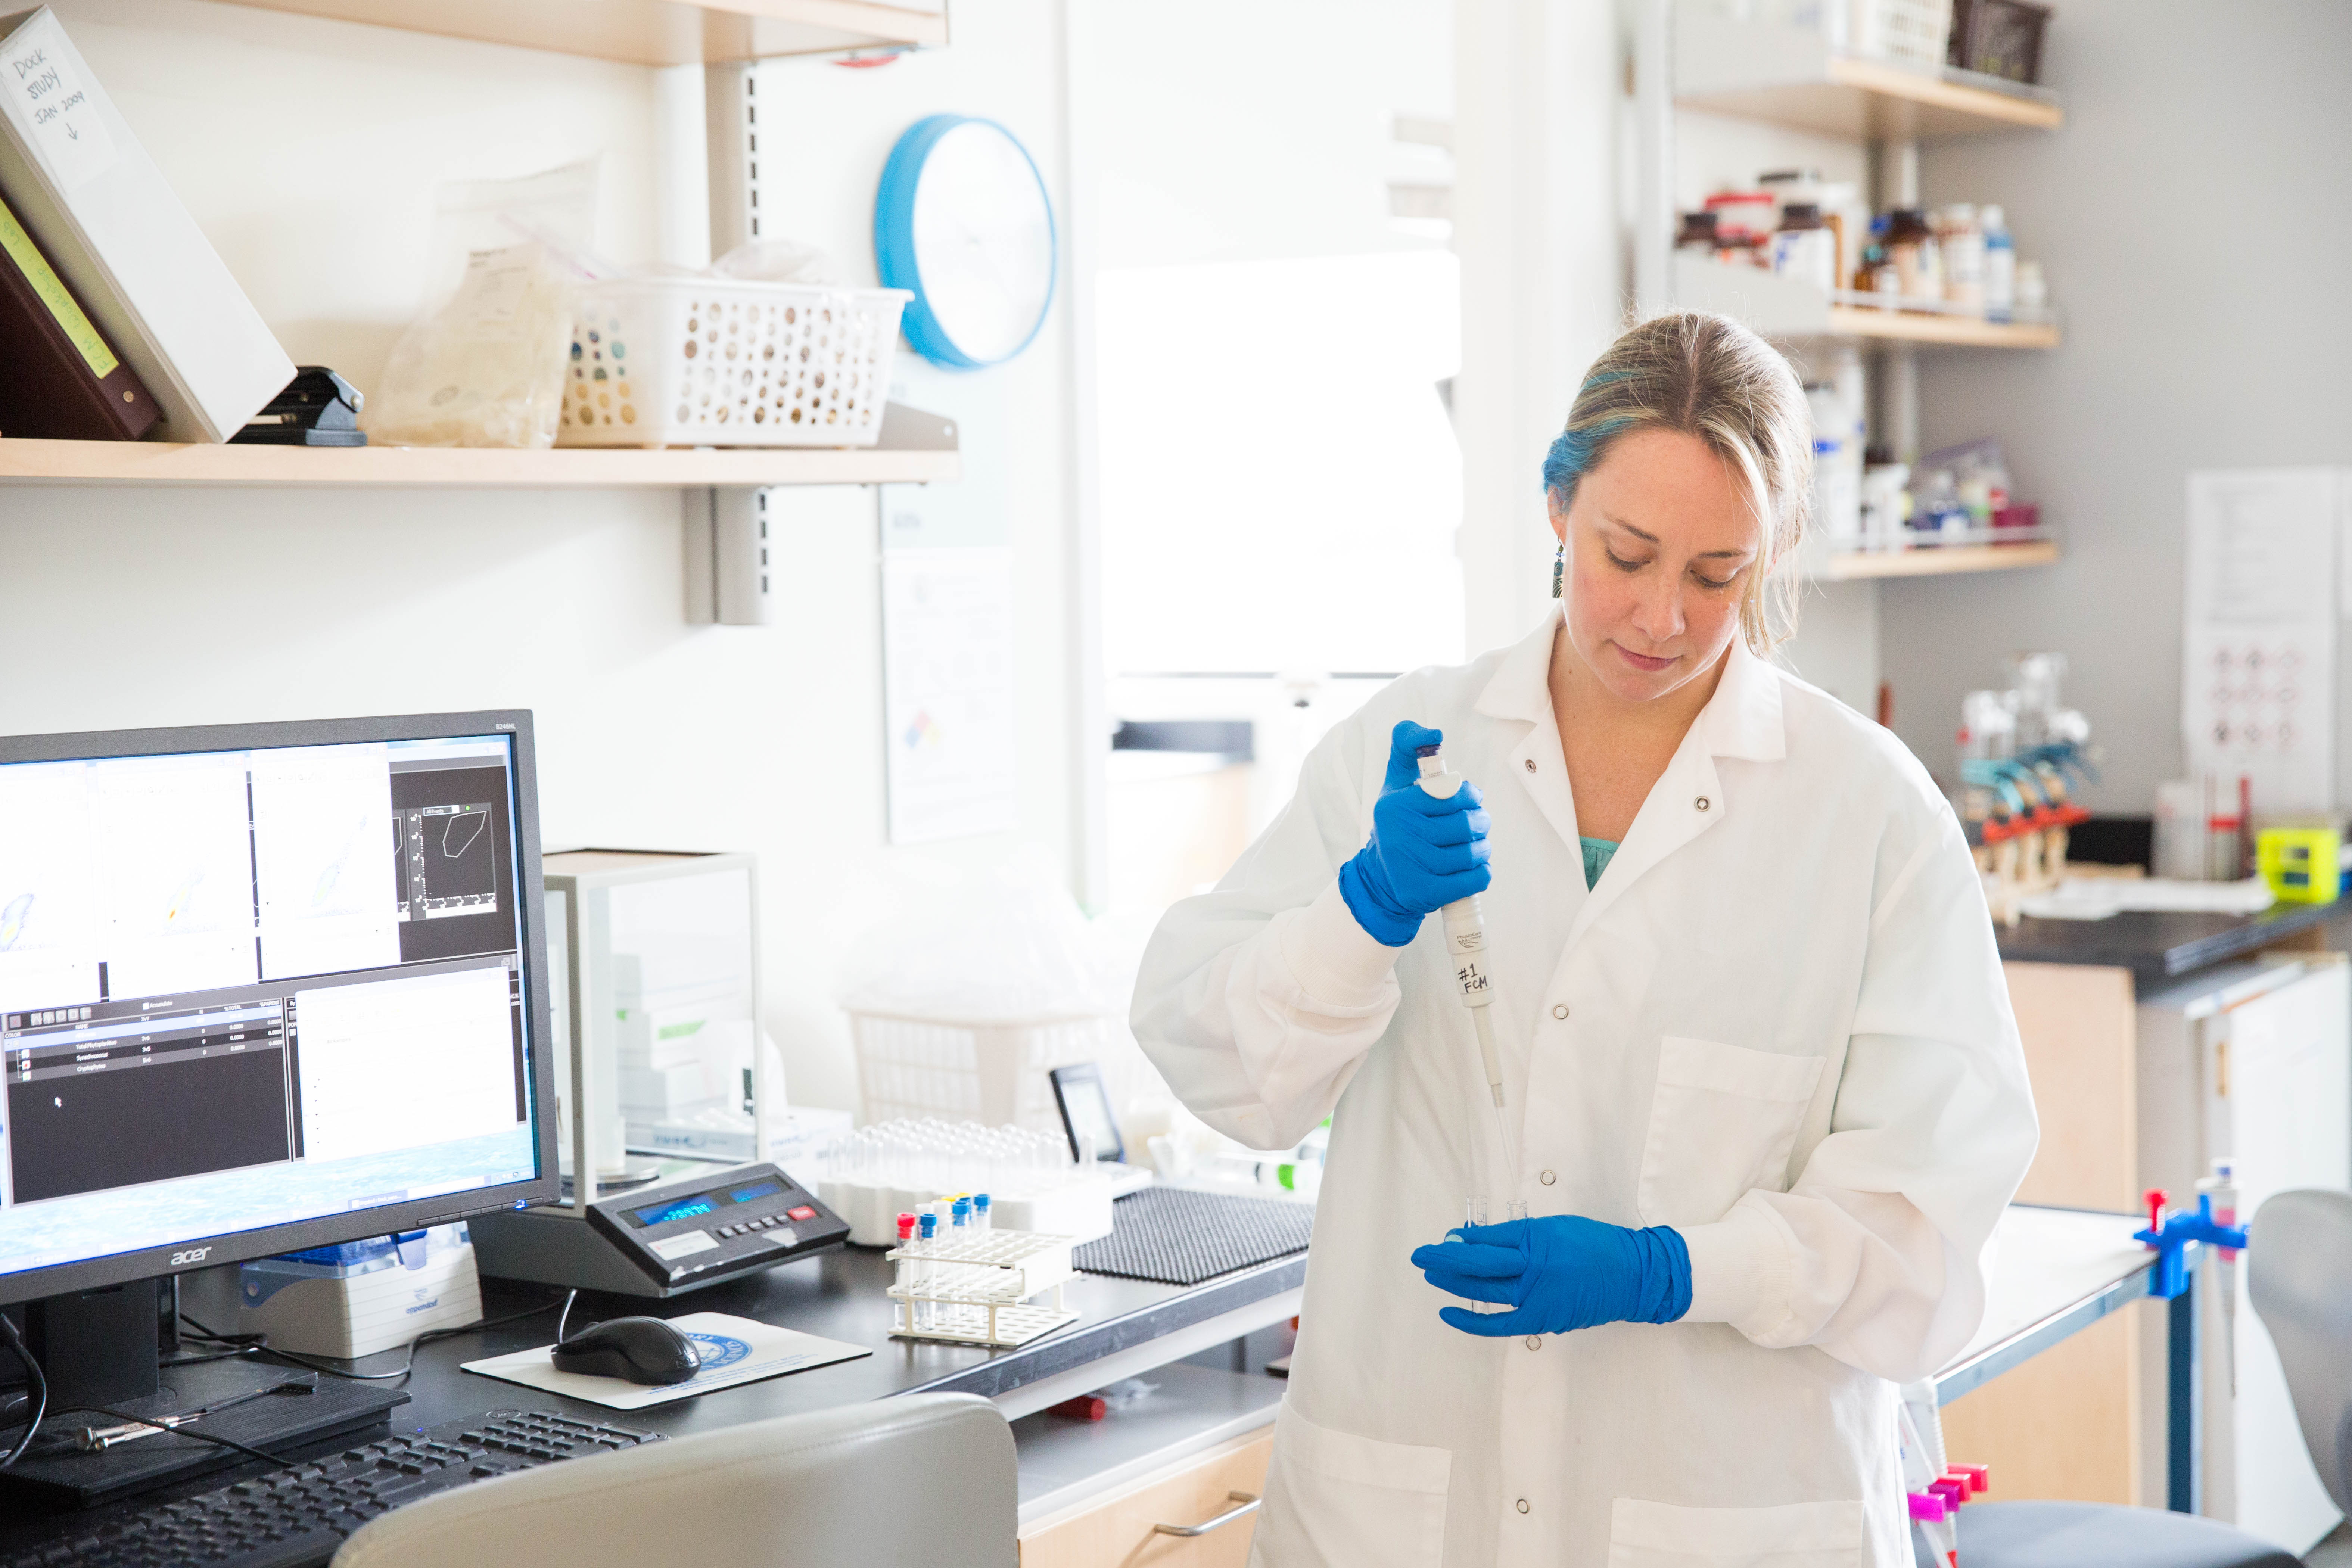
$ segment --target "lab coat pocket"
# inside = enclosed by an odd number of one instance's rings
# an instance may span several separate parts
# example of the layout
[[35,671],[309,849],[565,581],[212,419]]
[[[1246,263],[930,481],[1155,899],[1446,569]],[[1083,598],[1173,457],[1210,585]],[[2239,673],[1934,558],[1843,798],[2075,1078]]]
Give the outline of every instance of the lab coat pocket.
[[1612,1502],[1608,1568],[1861,1568],[1865,1562],[1866,1514],[1861,1500],[1819,1501],[1747,1509],[1684,1507],[1619,1498]]
[[1255,1537],[1252,1562],[1290,1568],[1328,1564],[1333,1568],[1435,1568],[1443,1560],[1445,1514],[1452,1456],[1449,1449],[1389,1443],[1335,1430],[1307,1421],[1286,1400],[1277,1415],[1267,1505]]
[[1821,1057],[1784,1055],[1692,1038],[1666,1037],[1662,1043],[1658,1077],[1639,1180],[1637,1205],[1645,1224],[1684,1226],[1714,1223],[1750,1189],[1784,1190],[1790,1152],[1826,1063]]

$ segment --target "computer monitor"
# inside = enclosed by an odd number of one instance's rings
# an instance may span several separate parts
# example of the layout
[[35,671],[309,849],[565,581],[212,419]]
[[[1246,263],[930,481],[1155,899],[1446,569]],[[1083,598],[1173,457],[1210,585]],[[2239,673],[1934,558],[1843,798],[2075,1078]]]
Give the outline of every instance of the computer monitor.
[[557,1197],[551,1034],[530,714],[519,710],[0,738],[0,1304],[65,1298],[152,1277],[426,1226]]

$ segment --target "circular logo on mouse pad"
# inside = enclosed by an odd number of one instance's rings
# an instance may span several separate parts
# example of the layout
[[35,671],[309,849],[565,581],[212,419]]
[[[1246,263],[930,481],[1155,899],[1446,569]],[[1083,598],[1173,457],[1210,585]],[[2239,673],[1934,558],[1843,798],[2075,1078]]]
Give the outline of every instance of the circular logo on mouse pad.
[[687,1336],[696,1343],[700,1358],[702,1371],[708,1373],[730,1366],[747,1357],[751,1348],[746,1341],[728,1336],[689,1331]]

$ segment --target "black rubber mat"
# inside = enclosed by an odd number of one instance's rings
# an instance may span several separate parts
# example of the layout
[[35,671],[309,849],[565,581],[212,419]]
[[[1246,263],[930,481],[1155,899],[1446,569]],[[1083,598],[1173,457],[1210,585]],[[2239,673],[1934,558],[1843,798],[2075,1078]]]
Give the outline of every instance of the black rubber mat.
[[1307,1249],[1314,1210],[1305,1204],[1152,1185],[1115,1201],[1113,1234],[1075,1248],[1073,1265],[1083,1272],[1187,1286]]

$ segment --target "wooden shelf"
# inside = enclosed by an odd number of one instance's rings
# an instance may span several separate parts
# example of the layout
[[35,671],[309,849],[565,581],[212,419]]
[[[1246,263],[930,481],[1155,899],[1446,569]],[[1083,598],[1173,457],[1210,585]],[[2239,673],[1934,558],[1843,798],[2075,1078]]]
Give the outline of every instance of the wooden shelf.
[[1716,311],[1734,318],[1767,337],[1780,339],[1847,338],[1900,342],[1929,346],[2048,350],[2060,345],[2061,331],[2054,323],[1992,322],[1979,317],[1881,309],[1875,306],[1840,304],[1808,284],[1751,267],[1726,265],[1680,254],[1673,258],[1674,300],[1683,308]]
[[1909,140],[2020,130],[2058,130],[2064,124],[2063,110],[2053,93],[1970,73],[1929,71],[1829,52],[1820,31],[1770,24],[1734,22],[1684,6],[1676,16],[1675,96],[1677,103],[1695,109],[1839,136],[1869,140]]
[[741,487],[928,482],[959,478],[961,455],[953,449],[508,449],[394,447],[320,448],[267,446],[0,439],[0,484],[66,484],[133,486],[515,489]]
[[2011,544],[1972,545],[1914,548],[1901,551],[1843,552],[1830,555],[1821,576],[1832,582],[1952,574],[2020,569],[2053,563],[2060,558],[2058,544],[2045,541]]
[[412,31],[651,66],[725,62],[877,47],[945,45],[950,36],[946,11],[851,0],[230,0],[264,9],[394,27]]
[[2027,349],[2054,349],[2062,342],[2059,327],[2050,323],[1995,322],[1974,317],[1885,310],[1869,307],[1830,305],[1824,335],[1953,346]]

